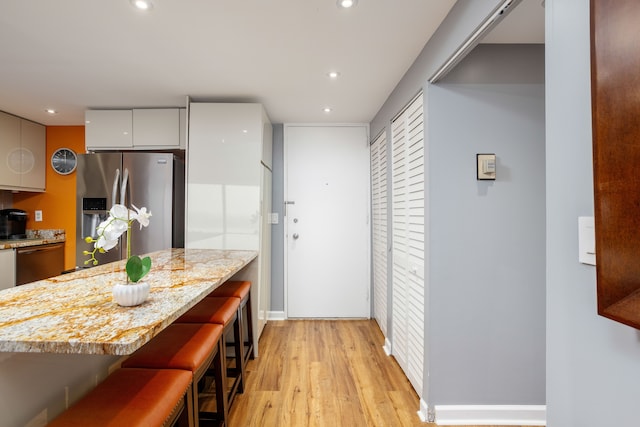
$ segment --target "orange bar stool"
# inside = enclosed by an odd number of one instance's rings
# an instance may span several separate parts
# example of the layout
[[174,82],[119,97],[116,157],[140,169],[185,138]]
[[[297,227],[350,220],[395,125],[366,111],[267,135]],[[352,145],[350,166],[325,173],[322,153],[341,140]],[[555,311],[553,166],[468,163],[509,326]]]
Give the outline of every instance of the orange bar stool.
[[240,323],[243,327],[245,356],[244,361],[246,366],[249,360],[254,358],[253,331],[252,311],[251,302],[251,296],[250,292],[252,284],[250,281],[227,281],[208,295],[208,297],[234,297],[240,299],[240,307],[238,311],[238,315],[240,319]]
[[191,391],[192,385],[192,373],[182,370],[130,369],[117,369],[95,388],[50,423],[49,427],[104,427],[108,426],[147,427],[172,426],[177,421],[179,426],[194,426],[190,417],[192,409]]
[[226,335],[233,331],[234,347],[234,355],[232,359],[235,361],[235,366],[231,368],[227,365],[226,375],[235,379],[234,380],[228,392],[228,397],[229,405],[231,405],[237,393],[243,393],[244,389],[245,374],[243,336],[242,328],[239,321],[238,314],[240,302],[239,298],[210,297],[206,297],[175,321],[175,323],[210,323],[224,326],[223,341],[223,346],[226,347]]
[[[132,354],[129,358],[122,362],[122,368],[180,369],[190,372],[193,376],[192,398],[193,402],[193,419],[196,426],[200,425],[200,419],[215,420],[223,425],[228,422],[229,405],[226,393],[226,375],[224,363],[223,326],[215,324],[174,324],[170,325]],[[199,402],[198,383],[212,366],[216,390],[216,412],[201,412]]]

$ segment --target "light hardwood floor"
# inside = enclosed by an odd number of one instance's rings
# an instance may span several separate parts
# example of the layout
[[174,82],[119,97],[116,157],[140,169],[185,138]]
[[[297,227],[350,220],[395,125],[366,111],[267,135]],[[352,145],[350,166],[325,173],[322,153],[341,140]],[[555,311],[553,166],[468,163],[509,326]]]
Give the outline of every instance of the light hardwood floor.
[[259,426],[264,427],[397,427],[435,427],[435,424],[421,423],[416,412],[419,407],[418,397],[394,359],[385,355],[382,349],[384,337],[374,320],[289,320],[268,323],[260,340],[260,357],[250,362],[247,368],[247,386],[245,392],[237,397],[231,409],[229,427]]

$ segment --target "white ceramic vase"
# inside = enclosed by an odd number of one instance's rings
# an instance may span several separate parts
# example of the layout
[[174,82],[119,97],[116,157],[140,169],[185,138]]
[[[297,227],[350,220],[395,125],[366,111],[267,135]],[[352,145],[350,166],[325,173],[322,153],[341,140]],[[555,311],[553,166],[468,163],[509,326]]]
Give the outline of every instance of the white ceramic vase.
[[112,292],[114,300],[118,305],[127,307],[141,305],[148,297],[150,286],[147,282],[137,282],[139,283],[119,284],[114,285]]

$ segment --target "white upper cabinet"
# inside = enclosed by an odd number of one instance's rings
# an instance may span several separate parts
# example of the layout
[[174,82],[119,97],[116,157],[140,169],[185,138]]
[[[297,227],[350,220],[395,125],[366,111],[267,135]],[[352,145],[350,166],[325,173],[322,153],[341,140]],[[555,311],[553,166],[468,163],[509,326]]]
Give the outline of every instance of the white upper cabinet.
[[133,143],[135,147],[163,148],[168,147],[175,147],[179,145],[180,137],[180,111],[176,108],[169,109],[133,109]]
[[85,115],[85,137],[87,150],[124,149],[172,149],[185,148],[186,132],[186,110],[177,108],[156,109],[106,110],[86,110]]
[[20,151],[21,144],[20,137],[21,126],[19,117],[14,116],[0,112],[0,160],[2,164],[0,168],[0,186],[18,187],[20,183],[19,165],[15,164]]
[[45,126],[8,114],[0,112],[0,158],[5,167],[0,167],[0,188],[10,190],[45,191],[46,139],[46,130]]
[[[223,190],[228,191],[234,188],[243,191],[260,187],[261,173],[260,165],[263,161],[265,150],[263,146],[265,130],[270,143],[271,140],[271,126],[261,105],[253,103],[190,103],[189,149],[188,154],[188,184],[224,185]],[[210,202],[212,208],[219,209],[220,205],[209,196],[204,200],[189,200],[201,206]],[[209,219],[204,219],[203,227],[210,223]],[[250,200],[258,200],[257,192]],[[258,249],[257,244],[253,249]]]
[[46,130],[45,126],[25,120],[21,120],[21,148],[22,152],[21,171],[21,182],[20,187],[37,191],[45,191],[46,159]]
[[133,114],[132,110],[87,110],[85,113],[85,141],[87,149],[133,148]]

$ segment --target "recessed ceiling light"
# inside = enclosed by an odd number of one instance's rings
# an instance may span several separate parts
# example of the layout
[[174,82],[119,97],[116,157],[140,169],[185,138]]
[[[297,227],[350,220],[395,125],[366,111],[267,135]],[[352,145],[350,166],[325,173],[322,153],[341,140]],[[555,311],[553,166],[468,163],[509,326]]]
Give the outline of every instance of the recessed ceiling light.
[[337,3],[338,6],[342,8],[349,8],[353,7],[357,5],[358,0],[338,0]]
[[332,110],[331,108],[327,107],[326,107],[322,110],[326,113],[330,113]]
[[49,114],[53,115],[57,114],[57,111],[54,109],[48,108],[44,110]]
[[327,73],[327,76],[332,79],[337,79],[340,75],[340,73],[336,71],[332,71]]
[[134,6],[135,7],[140,10],[145,10],[145,11],[150,9],[154,6],[150,0],[131,0],[131,2]]

